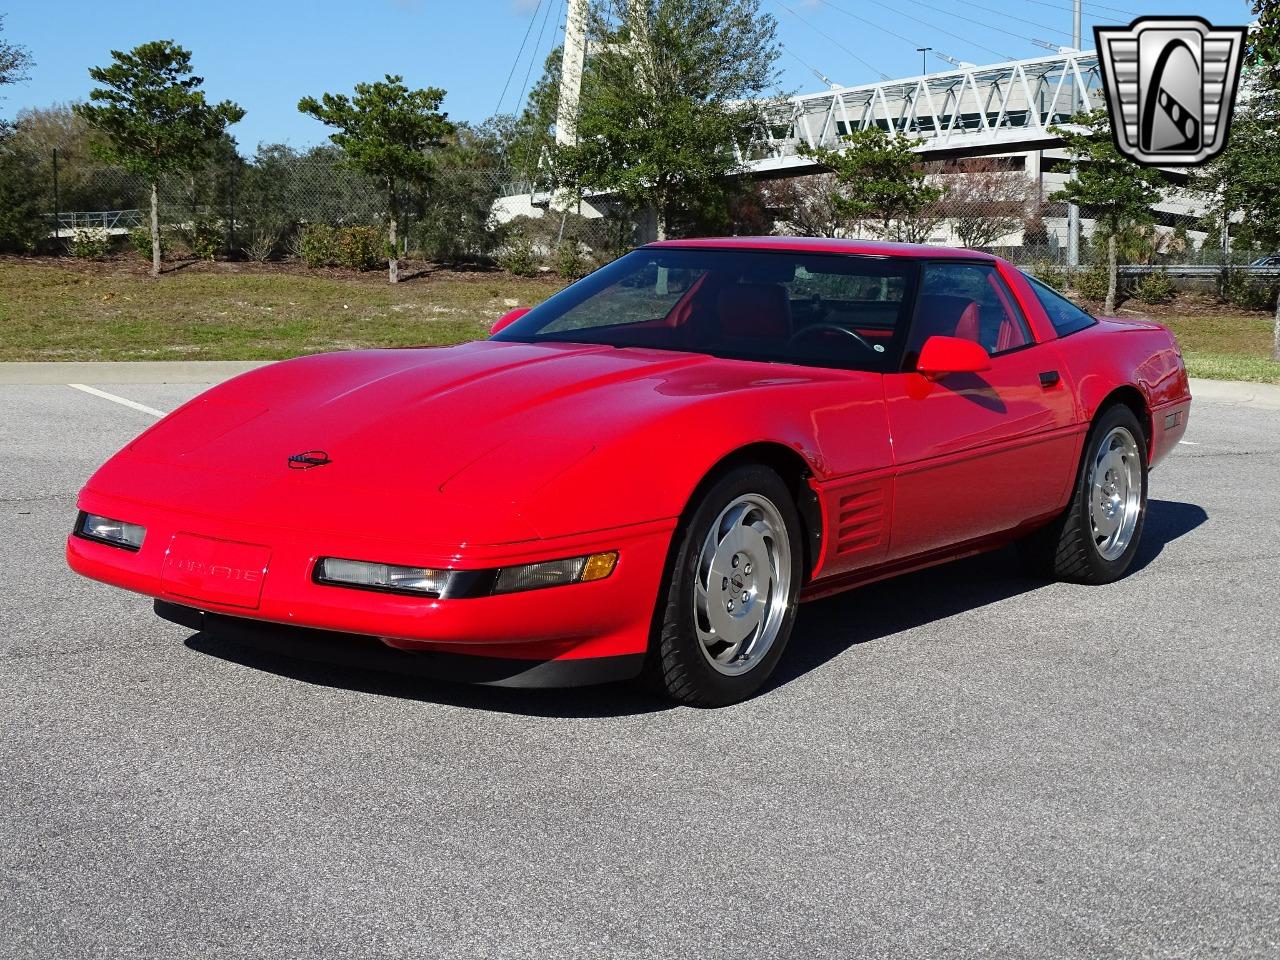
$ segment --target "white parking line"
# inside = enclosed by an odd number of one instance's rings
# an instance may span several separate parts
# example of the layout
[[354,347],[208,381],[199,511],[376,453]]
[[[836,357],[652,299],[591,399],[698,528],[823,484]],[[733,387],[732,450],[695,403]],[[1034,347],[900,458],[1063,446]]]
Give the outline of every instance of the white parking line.
[[1194,446],[1200,444],[1197,442],[1182,440],[1180,440],[1179,443],[1181,445],[1190,445]]
[[66,385],[72,388],[128,407],[158,418],[166,416],[165,412],[143,404],[109,393],[84,384],[71,383]]

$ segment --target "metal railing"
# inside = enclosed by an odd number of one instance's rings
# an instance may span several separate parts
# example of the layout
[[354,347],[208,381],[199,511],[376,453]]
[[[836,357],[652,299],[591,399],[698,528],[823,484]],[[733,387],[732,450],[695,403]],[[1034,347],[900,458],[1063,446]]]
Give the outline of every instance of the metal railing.
[[104,230],[110,233],[122,233],[144,225],[146,215],[140,208],[126,210],[94,211],[70,211],[46,215],[52,226],[52,232],[59,236],[79,230]]

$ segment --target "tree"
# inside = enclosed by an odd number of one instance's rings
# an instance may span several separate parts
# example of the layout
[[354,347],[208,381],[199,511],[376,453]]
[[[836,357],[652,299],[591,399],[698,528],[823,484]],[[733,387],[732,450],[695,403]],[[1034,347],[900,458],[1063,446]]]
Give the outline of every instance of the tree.
[[1028,210],[1034,195],[1034,184],[1023,172],[1007,170],[991,157],[961,160],[947,176],[948,188],[945,200],[945,210],[962,245],[970,248],[989,247],[1001,238],[1017,230],[1027,222]]
[[[0,86],[17,83],[27,79],[27,72],[33,64],[30,54],[23,46],[10,43],[0,38]],[[3,32],[3,15],[0,15],[0,32]]]
[[739,156],[760,121],[763,94],[776,80],[775,63],[780,54],[774,18],[759,11],[759,0],[631,0],[625,4],[596,0],[588,14],[588,35],[593,47],[585,66],[576,131],[579,143],[554,151],[557,174],[581,188],[612,192],[633,208],[653,210],[660,239],[682,218],[691,223],[708,219],[708,206],[730,203],[724,179],[741,168]]
[[1104,309],[1107,314],[1114,314],[1118,284],[1117,245],[1119,236],[1126,227],[1149,222],[1152,218],[1151,208],[1160,198],[1163,179],[1156,170],[1140,166],[1118,152],[1114,145],[1106,110],[1097,110],[1074,117],[1071,127],[1051,127],[1052,131],[1060,136],[1077,169],[1076,176],[1067,182],[1064,189],[1051,194],[1050,200],[1074,202],[1092,213],[1107,237],[1108,288]]
[[840,192],[834,199],[835,208],[841,216],[860,225],[870,221],[881,237],[888,239],[925,239],[937,217],[933,210],[945,191],[927,181],[925,172],[912,148],[917,141],[890,133],[875,125],[843,137],[838,150],[800,148],[803,152],[834,173],[841,186]]
[[244,110],[230,100],[210,105],[200,89],[204,79],[192,74],[191,53],[169,40],[145,42],[128,52],[111,51],[111,66],[90,68],[89,74],[100,86],[90,91],[90,103],[75,105],[73,109],[108,139],[94,148],[101,158],[144,176],[150,187],[150,226],[152,245],[152,276],[160,275],[161,253],[157,183],[167,173],[196,170],[229,127],[244,117]]
[[[1246,57],[1256,65],[1249,80],[1248,96],[1242,97],[1232,124],[1228,148],[1198,177],[1198,186],[1212,196],[1210,216],[1217,225],[1239,220],[1239,226],[1232,229],[1232,237],[1261,246],[1269,253],[1280,248],[1280,5],[1272,0],[1259,0],[1253,8],[1258,17],[1258,29],[1249,31]],[[1276,292],[1272,358],[1280,363],[1280,289]]]
[[402,202],[399,190],[405,187],[425,188],[432,176],[433,160],[430,151],[441,146],[454,127],[439,109],[446,93],[438,88],[411,90],[403,84],[401,76],[387,75],[383,81],[356,84],[354,97],[325,93],[320,100],[306,96],[299,101],[298,110],[336,129],[329,139],[343,151],[349,165],[379,182],[385,192],[387,208],[390,282],[398,282],[397,227]]
[[499,238],[493,222],[492,207],[499,194],[499,183],[502,178],[504,149],[510,132],[509,118],[492,118],[478,127],[461,122],[436,154],[437,172],[430,195],[424,199],[417,213],[416,239],[430,259],[456,262],[481,259],[491,253]]
[[761,190],[767,206],[778,211],[788,230],[796,235],[803,236],[836,238],[845,235],[846,220],[837,208],[837,201],[840,194],[840,183],[833,173],[783,178],[762,183]]
[[9,125],[0,121],[0,251],[25,253],[35,248],[46,228],[41,217],[44,195],[42,172],[38,158],[17,141]]
[[489,122],[506,128],[503,151],[507,164],[516,178],[533,181],[537,180],[544,164],[552,158],[555,146],[554,125],[558,107],[563,47],[557,47],[547,56],[542,77],[529,92],[519,116],[493,117]]

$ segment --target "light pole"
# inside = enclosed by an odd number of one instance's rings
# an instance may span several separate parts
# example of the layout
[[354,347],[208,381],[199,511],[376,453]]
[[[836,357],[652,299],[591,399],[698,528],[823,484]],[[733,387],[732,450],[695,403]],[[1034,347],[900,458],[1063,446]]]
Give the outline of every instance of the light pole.
[[930,47],[921,47],[915,49],[922,54],[922,75],[927,74],[927,53],[934,49]]
[[[1079,252],[1081,228],[1079,206],[1073,202],[1068,205],[1068,247],[1067,252],[1068,266],[1074,268],[1079,266]],[[1078,52],[1081,48],[1081,0],[1074,0],[1073,21],[1073,46]],[[1076,100],[1075,88],[1073,84],[1072,100],[1073,114]],[[1071,171],[1072,179],[1076,177],[1077,171],[1073,164]],[[1081,108],[1085,109],[1090,105],[1082,102]]]

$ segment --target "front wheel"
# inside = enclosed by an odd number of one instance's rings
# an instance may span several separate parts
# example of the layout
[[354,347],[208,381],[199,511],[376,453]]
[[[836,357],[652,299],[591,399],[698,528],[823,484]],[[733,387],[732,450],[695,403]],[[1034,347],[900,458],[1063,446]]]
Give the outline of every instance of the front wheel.
[[1136,416],[1126,405],[1114,405],[1103,412],[1094,423],[1086,440],[1072,498],[1067,510],[1057,521],[1020,544],[1024,556],[1036,571],[1061,580],[1089,584],[1106,584],[1125,575],[1136,554],[1147,509],[1148,475],[1145,436]]
[[652,683],[670,698],[693,706],[712,707],[738,702],[754,694],[768,678],[785,648],[794,621],[803,568],[799,516],[790,491],[775,471],[750,464],[730,471],[705,492],[688,521],[677,531],[678,544],[659,607],[648,673]]

